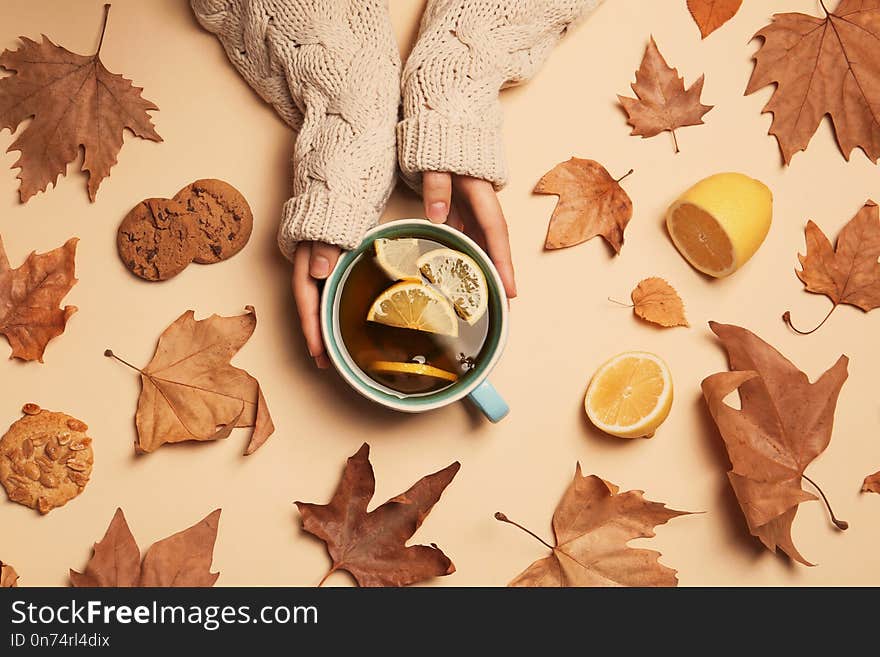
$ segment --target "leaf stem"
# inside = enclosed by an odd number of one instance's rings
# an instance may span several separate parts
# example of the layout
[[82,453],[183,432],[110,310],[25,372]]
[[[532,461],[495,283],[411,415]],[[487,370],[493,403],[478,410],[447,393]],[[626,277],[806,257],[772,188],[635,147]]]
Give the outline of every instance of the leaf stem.
[[676,154],[680,153],[680,150],[675,130],[673,129],[674,130],[670,130],[673,140]]
[[828,320],[839,304],[834,304],[828,313],[818,326],[809,331],[803,331],[797,328],[792,324],[790,311],[786,311],[783,315],[782,319],[792,330],[801,335],[809,335],[819,330]]
[[836,517],[825,494],[819,486],[811,479],[806,474],[801,474],[802,478],[811,484],[820,494],[829,512],[833,524],[839,529],[843,531],[849,528],[849,523]]
[[830,16],[832,14],[831,13],[827,8],[824,2],[824,0],[819,0],[819,3],[824,12],[825,12],[826,16]]
[[114,359],[134,370],[142,374],[144,372],[139,368],[119,357],[110,349],[106,349],[104,352],[105,357],[113,358]]
[[626,308],[634,308],[634,304],[628,304],[617,300],[609,296],[607,298],[609,302],[613,303]]
[[614,181],[617,183],[619,183],[630,176],[634,173],[634,169],[631,168],[628,172],[619,178]]
[[494,516],[496,520],[510,524],[522,530],[536,539],[549,549],[554,550],[555,548],[535,533],[519,524],[511,520],[504,514],[500,512],[496,512]]
[[95,55],[96,58],[101,50],[108,22],[110,8],[112,4],[108,3],[104,5],[104,11],[102,27],[98,46]]
[[335,572],[336,572],[337,568],[338,567],[334,566],[328,571],[320,581],[317,586],[318,587],[322,587],[323,585],[330,576]]

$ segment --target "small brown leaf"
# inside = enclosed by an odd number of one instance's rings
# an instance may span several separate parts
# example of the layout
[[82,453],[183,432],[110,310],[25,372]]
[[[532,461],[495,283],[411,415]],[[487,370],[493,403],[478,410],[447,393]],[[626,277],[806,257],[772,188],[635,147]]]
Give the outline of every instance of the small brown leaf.
[[257,326],[254,308],[248,305],[246,314],[230,317],[212,316],[203,320],[195,320],[193,311],[187,311],[161,334],[153,359],[142,371],[118,358],[109,350],[104,352],[140,372],[142,385],[136,417],[137,434],[136,451],[146,453],[152,452],[164,444],[194,440],[205,441],[227,438],[235,427],[255,427],[245,453],[249,455],[256,451],[275,430],[259,382],[244,370],[232,366],[230,360],[250,338]]
[[155,543],[147,552],[141,565],[140,552],[127,524],[122,510],[118,508],[102,540],[94,545],[94,553],[83,573],[70,570],[71,584],[76,587],[212,587],[220,574],[210,572],[214,546],[216,540],[220,510],[216,510],[194,526]]
[[645,138],[653,137],[665,131],[672,132],[676,152],[679,151],[675,130],[681,127],[699,125],[703,124],[702,117],[714,107],[703,105],[700,100],[704,82],[704,76],[700,77],[689,89],[685,90],[684,81],[678,74],[677,70],[669,66],[663,57],[652,36],[648,45],[640,67],[636,74],[636,81],[631,87],[639,99],[617,96],[629,117],[629,123],[633,128],[632,135],[639,135]]
[[848,161],[854,149],[861,148],[874,164],[880,157],[880,58],[875,55],[880,36],[880,0],[841,0],[833,11],[820,18],[800,13],[775,14],[771,23],[755,34],[764,41],[754,57],[756,64],[745,93],[749,95],[767,86],[774,85],[776,90],[762,112],[774,115],[769,133],[777,138],[785,163],[789,165],[795,153],[805,150],[825,116],[829,116],[841,151]]
[[122,510],[118,507],[102,540],[94,545],[93,555],[82,574],[70,569],[71,584],[75,587],[134,587],[139,585],[141,566],[141,557],[139,549],[126,521]]
[[[803,270],[795,271],[809,292],[827,296],[834,305],[820,325],[811,331],[794,330],[800,333],[812,333],[820,328],[840,304],[849,304],[868,312],[880,306],[880,211],[875,203],[869,200],[856,216],[840,231],[835,249],[819,227],[811,221],[807,223],[806,232],[807,254],[798,256]],[[791,326],[790,314],[786,313],[783,318]]]
[[0,334],[4,335],[12,348],[11,358],[43,362],[43,355],[49,341],[63,333],[68,320],[78,309],[74,306],[60,307],[60,303],[77,281],[75,277],[75,255],[78,238],[71,238],[62,246],[43,254],[32,252],[21,266],[15,269],[10,268],[3,243],[0,237]]
[[878,472],[865,478],[863,483],[862,492],[867,492],[880,493],[880,472]]
[[676,571],[659,563],[660,552],[627,546],[632,539],[655,537],[653,528],[688,513],[669,509],[663,504],[644,499],[642,491],[619,492],[618,487],[594,475],[583,477],[579,463],[573,480],[557,506],[552,522],[556,545],[552,546],[499,512],[495,514],[496,519],[519,527],[552,549],[551,555],[536,561],[508,585],[515,587],[600,587],[609,586],[668,587],[677,585]]
[[[803,489],[804,471],[827,447],[831,439],[836,402],[847,375],[848,358],[844,355],[814,383],[801,371],[774,348],[744,328],[710,322],[711,329],[720,339],[728,354],[731,371],[714,374],[702,381],[702,390],[712,416],[725,443],[732,466],[728,476],[750,530],[772,553],[781,548],[791,559],[810,565],[792,543],[791,528],[800,503],[819,499]],[[723,401],[734,391],[739,391],[741,409],[736,409]],[[848,526],[831,513],[832,522],[842,530]]]
[[567,161],[559,164],[542,177],[533,191],[538,194],[558,195],[559,201],[551,217],[544,249],[551,250],[570,247],[601,235],[619,255],[624,241],[624,231],[632,217],[633,209],[631,200],[619,183],[623,178],[615,180],[601,164],[592,160],[573,157]]
[[389,586],[405,586],[455,572],[454,565],[438,547],[421,545],[407,547],[406,543],[420,526],[460,468],[458,461],[440,471],[422,478],[407,491],[369,512],[367,508],[375,492],[375,479],[369,459],[369,445],[365,443],[356,454],[349,458],[339,484],[329,504],[324,505],[296,502],[302,518],[303,529],[325,542],[333,564],[325,578],[337,570],[346,570],[364,587]]
[[684,305],[680,297],[674,288],[662,278],[652,277],[640,282],[631,295],[636,315],[649,322],[665,327],[688,327]]
[[698,24],[703,40],[736,15],[742,4],[742,0],[687,0],[687,6],[694,20]]
[[17,582],[19,578],[13,567],[0,561],[0,588],[10,588],[18,586]]
[[[101,43],[94,55],[86,56],[73,53],[53,43],[44,35],[40,43],[20,36],[23,45],[16,51],[5,50],[0,57],[0,67],[15,73],[0,80],[0,130],[7,128],[13,133],[22,122],[33,120],[9,148],[22,153],[12,168],[19,168],[20,196],[22,203],[57,181],[58,176],[66,173],[67,166],[77,158],[82,147],[84,154],[82,170],[88,173],[88,194],[93,202],[102,180],[108,176],[123,144],[123,133],[126,128],[140,138],[160,142],[148,112],[159,108],[141,97],[142,89],[132,85],[131,81],[107,70],[99,58]],[[101,42],[106,28],[109,5],[105,5]]]

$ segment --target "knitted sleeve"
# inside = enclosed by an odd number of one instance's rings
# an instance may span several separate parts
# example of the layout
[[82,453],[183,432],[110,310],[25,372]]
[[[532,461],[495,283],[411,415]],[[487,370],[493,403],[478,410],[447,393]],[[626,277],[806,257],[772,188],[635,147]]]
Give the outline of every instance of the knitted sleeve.
[[375,225],[394,184],[396,164],[395,127],[398,118],[400,61],[387,9],[387,0],[190,0],[200,24],[219,38],[229,58],[244,78],[298,134],[293,157],[293,196],[284,205],[277,239],[282,252],[290,259],[298,241],[313,240],[354,248],[366,230]]
[[499,99],[500,89],[527,81],[534,75],[572,23],[598,6],[603,0],[429,0],[416,45],[405,67],[402,82],[404,119],[398,125],[398,158],[403,176],[410,187],[419,188],[422,171],[446,171],[492,181],[498,189],[505,184],[508,176],[501,140],[502,116]]

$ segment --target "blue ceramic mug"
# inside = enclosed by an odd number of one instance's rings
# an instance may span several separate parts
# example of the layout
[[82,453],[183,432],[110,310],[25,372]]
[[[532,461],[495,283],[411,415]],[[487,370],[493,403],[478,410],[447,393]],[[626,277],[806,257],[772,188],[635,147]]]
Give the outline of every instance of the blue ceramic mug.
[[[358,247],[342,256],[325,284],[321,308],[321,329],[329,358],[344,380],[361,395],[379,404],[399,411],[415,413],[436,409],[466,398],[476,405],[491,422],[498,422],[508,414],[510,408],[487,379],[501,357],[508,336],[508,304],[500,276],[486,253],[473,241],[462,233],[443,224],[436,224],[420,219],[405,219],[382,224],[368,232]],[[480,360],[475,367],[450,386],[436,392],[419,395],[405,395],[385,386],[369,377],[354,361],[341,338],[339,319],[339,307],[343,289],[355,262],[366,252],[370,252],[374,241],[380,238],[419,238],[431,240],[470,256],[481,268],[487,281],[489,293],[488,310],[492,318]]]

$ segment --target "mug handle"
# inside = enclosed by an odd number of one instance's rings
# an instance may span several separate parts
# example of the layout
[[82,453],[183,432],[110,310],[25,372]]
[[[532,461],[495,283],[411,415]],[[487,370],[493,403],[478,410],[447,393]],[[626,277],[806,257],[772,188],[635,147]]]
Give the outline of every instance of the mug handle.
[[510,409],[508,405],[497,391],[488,381],[484,381],[467,396],[471,402],[485,415],[487,419],[493,423],[499,422],[508,415]]

